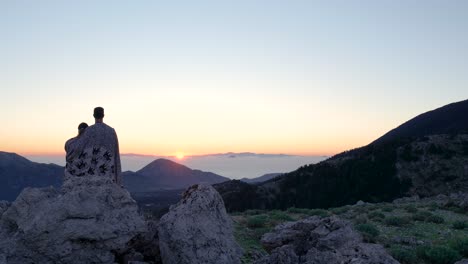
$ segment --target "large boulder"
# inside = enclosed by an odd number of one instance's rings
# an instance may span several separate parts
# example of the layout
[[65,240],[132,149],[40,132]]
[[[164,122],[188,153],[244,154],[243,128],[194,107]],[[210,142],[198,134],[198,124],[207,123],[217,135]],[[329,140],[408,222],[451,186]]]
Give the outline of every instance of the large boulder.
[[160,219],[159,228],[159,239],[162,261],[165,264],[235,264],[240,263],[240,258],[242,254],[242,250],[234,240],[232,221],[226,212],[222,198],[214,188],[208,185],[194,185],[185,192],[181,201],[170,208],[169,212]]
[[60,190],[52,188],[26,188],[3,214],[0,220],[0,264],[4,260],[7,264],[26,263],[114,263],[116,256],[125,252],[131,239],[145,231],[146,227],[144,220],[139,214],[137,205],[128,192],[115,184],[109,178],[95,177],[74,177],[66,180]]
[[263,236],[261,241],[263,245],[271,254],[255,262],[257,264],[294,264],[298,263],[311,264],[319,264],[323,263],[332,264],[350,263],[357,264],[394,264],[399,263],[388,254],[381,245],[364,243],[360,234],[354,230],[349,222],[335,217],[322,218],[315,216],[301,221],[283,223],[275,227],[274,231]]

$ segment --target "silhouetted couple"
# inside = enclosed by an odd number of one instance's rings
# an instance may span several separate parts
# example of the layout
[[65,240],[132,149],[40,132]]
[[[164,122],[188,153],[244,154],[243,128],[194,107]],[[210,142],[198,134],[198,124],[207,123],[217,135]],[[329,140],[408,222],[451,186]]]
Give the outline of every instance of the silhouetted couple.
[[95,107],[94,112],[95,124],[88,127],[87,123],[81,123],[78,127],[78,135],[70,139],[65,143],[66,160],[65,177],[76,177],[93,176],[110,177],[116,184],[121,185],[121,168],[118,139],[115,130],[111,127],[103,123],[104,111],[103,107]]

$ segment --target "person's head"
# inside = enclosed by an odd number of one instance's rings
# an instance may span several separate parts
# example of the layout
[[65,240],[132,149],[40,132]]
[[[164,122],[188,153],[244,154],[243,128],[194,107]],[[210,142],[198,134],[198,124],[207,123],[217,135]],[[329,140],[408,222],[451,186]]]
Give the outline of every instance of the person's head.
[[88,124],[83,122],[79,124],[78,129],[78,136],[81,136],[85,130],[88,126]]
[[102,122],[104,117],[104,109],[101,107],[97,107],[93,109],[95,110],[94,111],[93,115],[95,119],[96,122]]

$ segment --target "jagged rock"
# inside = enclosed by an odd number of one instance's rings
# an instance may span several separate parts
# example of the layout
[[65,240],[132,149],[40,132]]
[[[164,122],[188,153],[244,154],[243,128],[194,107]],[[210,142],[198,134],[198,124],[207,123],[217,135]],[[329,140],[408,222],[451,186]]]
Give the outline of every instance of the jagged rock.
[[244,257],[251,260],[253,262],[261,259],[267,255],[264,251],[257,250],[253,249],[251,249],[244,252]]
[[358,202],[357,201],[355,205],[360,206],[366,205],[366,203],[364,201],[360,200]]
[[230,264],[240,264],[240,258],[242,254],[242,250],[234,239],[232,221],[226,212],[222,198],[214,188],[208,185],[194,185],[185,192],[182,199],[178,204],[171,206],[170,211],[160,219],[159,228],[159,240],[162,259],[164,264]]
[[263,258],[256,261],[255,264],[270,264],[274,263],[281,264],[293,264],[300,263],[299,258],[296,254],[292,245],[285,245],[273,250],[269,256]]
[[394,264],[399,263],[388,254],[381,245],[364,243],[360,234],[352,229],[352,225],[347,221],[334,217],[321,218],[316,216],[299,221],[283,223],[275,227],[274,231],[263,236],[261,242],[266,249],[271,251],[270,255],[260,260],[255,262],[255,264],[287,264],[291,263],[318,264],[324,263],[331,264],[351,263],[356,264]]
[[457,206],[463,209],[468,210],[468,193],[464,192],[459,192],[457,193],[452,193],[450,196],[450,200]]
[[145,231],[145,222],[139,214],[137,205],[126,190],[112,183],[111,179],[99,177],[77,177],[68,179],[59,190],[52,188],[26,188],[4,213],[0,221],[0,261],[4,257],[8,264],[23,263],[114,263],[116,255],[127,250],[127,243],[135,236]]
[[468,264],[468,259],[465,259],[461,260],[453,264]]
[[7,209],[8,209],[11,204],[10,202],[6,201],[0,201],[0,219],[2,215]]

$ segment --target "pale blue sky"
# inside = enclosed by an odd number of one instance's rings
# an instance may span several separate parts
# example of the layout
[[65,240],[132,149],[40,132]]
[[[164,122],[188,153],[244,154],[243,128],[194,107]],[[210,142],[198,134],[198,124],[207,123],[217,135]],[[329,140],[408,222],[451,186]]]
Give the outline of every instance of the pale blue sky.
[[61,152],[64,139],[72,136],[81,120],[91,122],[90,112],[94,106],[101,105],[107,109],[107,121],[117,129],[125,152],[166,155],[180,151],[192,154],[229,151],[280,152],[295,154],[331,154],[368,143],[395,126],[420,113],[448,103],[468,99],[468,1],[240,1],[0,1],[0,122],[10,129],[0,131],[0,150],[21,152]]

